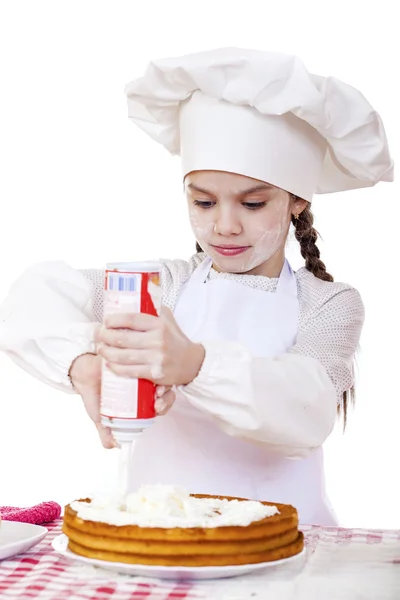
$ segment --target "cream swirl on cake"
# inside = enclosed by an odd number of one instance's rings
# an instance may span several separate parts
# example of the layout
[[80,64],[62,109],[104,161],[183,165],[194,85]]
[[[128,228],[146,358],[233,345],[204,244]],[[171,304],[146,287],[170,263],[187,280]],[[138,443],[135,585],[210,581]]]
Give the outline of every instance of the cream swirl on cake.
[[142,527],[175,528],[192,528],[196,527],[207,528],[230,526],[247,526],[254,522],[279,513],[276,506],[267,506],[259,502],[249,500],[245,501],[211,498],[197,498],[190,495],[185,489],[175,486],[153,485],[141,486],[138,492],[129,494],[125,498],[106,496],[93,497],[90,503],[78,501],[71,503],[71,508],[76,512],[78,517],[86,521],[100,522],[115,526],[134,525]]

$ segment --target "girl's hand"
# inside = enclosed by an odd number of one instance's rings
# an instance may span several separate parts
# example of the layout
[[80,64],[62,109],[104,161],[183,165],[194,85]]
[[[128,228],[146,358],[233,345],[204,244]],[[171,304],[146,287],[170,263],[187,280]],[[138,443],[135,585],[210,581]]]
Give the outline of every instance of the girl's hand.
[[69,372],[70,377],[74,388],[81,397],[83,401],[86,411],[96,427],[102,444],[106,448],[115,448],[115,443],[109,428],[102,425],[100,413],[101,384],[102,360],[100,356],[92,354],[84,354],[77,357],[73,362]]
[[195,379],[201,368],[205,355],[204,347],[200,344],[196,344],[186,337],[177,324],[171,311],[166,308],[162,308],[160,316],[154,316],[142,313],[124,314],[115,313],[106,317],[104,325],[99,330],[97,339],[98,343],[98,353],[106,360],[108,368],[117,375],[126,377],[146,379],[163,386],[186,385]]
[[[117,447],[112,435],[111,429],[102,425],[100,413],[101,383],[101,364],[102,360],[99,355],[87,354],[83,354],[75,359],[70,369],[70,377],[75,390],[82,398],[86,411],[96,427],[102,444],[106,449]],[[173,404],[175,400],[175,394],[171,387],[161,386],[157,386],[155,392],[155,408],[157,415],[162,415],[166,414]]]

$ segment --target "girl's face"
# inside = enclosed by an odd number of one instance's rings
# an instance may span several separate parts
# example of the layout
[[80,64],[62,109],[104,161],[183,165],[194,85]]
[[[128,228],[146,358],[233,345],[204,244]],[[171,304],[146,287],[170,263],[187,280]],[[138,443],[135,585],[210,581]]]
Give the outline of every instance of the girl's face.
[[[195,171],[185,177],[185,186],[189,210],[189,216],[193,231],[198,242],[204,251],[212,260],[216,268],[222,272],[255,274],[277,276],[283,263],[285,243],[289,229],[292,214],[297,215],[305,208],[307,201],[295,199],[286,191],[255,179],[236,174],[216,171]],[[278,267],[278,273],[274,273],[274,267]]]

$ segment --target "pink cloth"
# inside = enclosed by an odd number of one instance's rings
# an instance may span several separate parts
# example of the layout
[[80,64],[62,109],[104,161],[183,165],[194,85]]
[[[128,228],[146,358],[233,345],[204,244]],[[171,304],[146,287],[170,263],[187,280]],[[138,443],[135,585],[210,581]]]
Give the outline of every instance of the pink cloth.
[[14,521],[39,525],[45,523],[51,522],[60,517],[61,513],[61,506],[52,500],[48,502],[44,502],[28,508],[23,508],[6,506],[0,507],[0,515],[3,520]]

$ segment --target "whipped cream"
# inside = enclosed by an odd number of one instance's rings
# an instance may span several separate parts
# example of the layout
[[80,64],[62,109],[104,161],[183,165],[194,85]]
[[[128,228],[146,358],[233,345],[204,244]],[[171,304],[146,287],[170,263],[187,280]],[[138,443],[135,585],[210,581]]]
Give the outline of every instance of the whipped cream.
[[208,528],[230,526],[247,526],[252,523],[279,513],[278,509],[274,506],[266,506],[256,501],[221,500],[209,498],[194,498],[184,489],[176,486],[154,485],[147,485],[141,487],[137,493],[131,493],[125,496],[96,496],[92,498],[90,503],[76,501],[71,503],[71,508],[77,512],[78,517],[86,520],[104,523],[117,526],[130,525],[136,525],[141,527],[178,528],[189,528],[193,527]]

